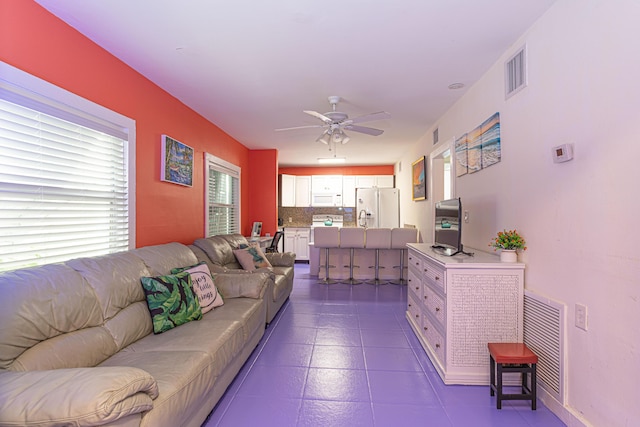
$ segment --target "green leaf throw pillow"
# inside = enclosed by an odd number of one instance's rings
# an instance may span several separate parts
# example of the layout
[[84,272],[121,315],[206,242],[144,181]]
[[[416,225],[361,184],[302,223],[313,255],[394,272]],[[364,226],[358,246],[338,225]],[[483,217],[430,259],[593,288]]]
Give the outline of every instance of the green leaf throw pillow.
[[193,320],[200,320],[202,317],[202,311],[197,298],[194,293],[191,282],[191,277],[189,273],[185,272],[174,275],[153,277],[142,277],[141,280],[146,297],[147,303],[152,319],[154,333],[157,334],[161,333]]

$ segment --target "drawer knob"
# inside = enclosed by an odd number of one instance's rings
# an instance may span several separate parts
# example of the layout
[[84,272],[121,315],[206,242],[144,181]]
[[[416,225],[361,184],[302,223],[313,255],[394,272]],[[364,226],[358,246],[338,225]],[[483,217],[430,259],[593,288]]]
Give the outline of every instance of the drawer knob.
[[415,317],[418,318],[419,318],[419,314],[416,314]]
[[415,289],[418,290],[419,290],[419,286],[416,286]]
[[424,297],[425,300],[429,298],[428,297],[426,294]]
[[415,265],[418,266],[419,264],[420,263],[416,262]]
[[435,278],[436,281],[439,281],[440,279],[439,275],[438,277],[437,275]]
[[439,306],[438,308],[437,306],[435,309],[436,312],[439,312],[440,310]]
[[428,331],[428,327],[425,326],[424,329],[426,331]]
[[438,350],[440,348],[440,344],[436,344],[435,348],[436,347]]
[[412,307],[412,303],[411,305],[409,302],[408,307]]

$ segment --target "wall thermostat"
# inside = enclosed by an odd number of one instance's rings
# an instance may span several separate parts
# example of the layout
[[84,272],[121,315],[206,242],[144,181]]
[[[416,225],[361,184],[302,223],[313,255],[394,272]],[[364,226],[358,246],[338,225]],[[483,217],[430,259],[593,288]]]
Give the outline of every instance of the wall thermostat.
[[563,144],[553,148],[553,159],[554,163],[560,163],[568,161],[573,159],[573,144]]

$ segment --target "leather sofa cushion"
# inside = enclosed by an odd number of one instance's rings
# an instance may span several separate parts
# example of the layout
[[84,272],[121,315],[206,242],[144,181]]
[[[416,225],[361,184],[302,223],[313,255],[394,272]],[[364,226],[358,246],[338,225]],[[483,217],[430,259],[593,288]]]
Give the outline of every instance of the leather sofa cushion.
[[[0,293],[3,303],[0,312],[0,369],[10,369],[12,364],[21,354],[45,340],[82,329],[100,326],[103,321],[102,311],[95,294],[84,282],[82,277],[74,269],[62,264],[52,264],[43,266],[0,273]],[[73,360],[73,366],[90,364],[93,356],[86,360]],[[39,354],[46,359],[50,354]],[[78,355],[77,358],[81,358],[85,355]],[[36,357],[32,352],[31,357]]]
[[142,259],[148,268],[151,276],[167,275],[170,274],[172,269],[180,267],[185,267],[197,264],[198,260],[191,250],[185,245],[175,242],[167,244],[143,247],[136,249],[131,252]]

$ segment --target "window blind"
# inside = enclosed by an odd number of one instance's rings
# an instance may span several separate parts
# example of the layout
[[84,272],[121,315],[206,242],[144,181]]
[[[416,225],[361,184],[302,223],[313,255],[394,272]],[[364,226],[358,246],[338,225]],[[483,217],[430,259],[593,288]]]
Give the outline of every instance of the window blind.
[[240,168],[209,154],[205,154],[206,172],[206,228],[205,232],[207,237],[220,234],[239,233],[240,227]]
[[0,103],[0,270],[5,270],[62,261],[81,256],[101,255],[129,249],[129,210],[127,162],[128,140],[2,99]]

